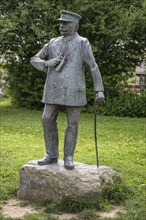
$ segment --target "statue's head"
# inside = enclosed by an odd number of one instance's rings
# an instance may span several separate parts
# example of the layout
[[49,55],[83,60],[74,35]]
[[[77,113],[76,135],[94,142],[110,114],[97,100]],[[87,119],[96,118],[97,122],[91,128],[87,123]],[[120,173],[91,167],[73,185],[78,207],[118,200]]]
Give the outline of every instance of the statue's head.
[[62,35],[66,36],[64,37],[72,35],[76,33],[79,27],[79,22],[82,17],[79,15],[75,13],[68,11],[63,10],[61,11],[60,12],[60,18],[58,19],[60,22],[60,27],[59,29]]

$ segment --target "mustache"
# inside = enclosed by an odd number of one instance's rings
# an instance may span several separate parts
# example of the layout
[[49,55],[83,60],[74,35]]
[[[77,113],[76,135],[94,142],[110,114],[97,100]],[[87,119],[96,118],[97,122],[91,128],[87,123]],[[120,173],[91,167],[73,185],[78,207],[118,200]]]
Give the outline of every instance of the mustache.
[[60,28],[59,27],[59,31],[67,31],[67,30]]

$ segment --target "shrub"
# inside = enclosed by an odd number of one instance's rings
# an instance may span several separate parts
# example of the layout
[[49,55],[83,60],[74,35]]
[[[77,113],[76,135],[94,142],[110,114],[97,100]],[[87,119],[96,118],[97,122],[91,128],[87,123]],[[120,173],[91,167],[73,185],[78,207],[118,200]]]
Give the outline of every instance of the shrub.
[[[137,94],[127,91],[121,91],[117,96],[113,97],[106,97],[106,101],[104,106],[98,106],[97,109],[97,114],[99,114],[109,116],[120,116],[125,117],[123,116],[132,117],[146,117],[146,92],[144,91],[139,94]],[[84,108],[84,111],[88,111],[89,112],[93,111],[93,110],[92,106],[86,106],[86,108]]]

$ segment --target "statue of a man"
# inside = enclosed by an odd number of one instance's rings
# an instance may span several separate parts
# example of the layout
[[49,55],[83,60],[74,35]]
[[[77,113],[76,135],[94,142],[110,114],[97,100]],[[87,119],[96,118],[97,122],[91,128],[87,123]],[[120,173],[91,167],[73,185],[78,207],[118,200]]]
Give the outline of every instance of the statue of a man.
[[77,32],[81,16],[75,13],[63,10],[60,13],[60,18],[58,19],[60,22],[60,31],[62,36],[52,39],[33,57],[31,59],[31,64],[37,69],[48,73],[44,87],[43,102],[45,104],[42,118],[46,150],[46,154],[42,159],[38,161],[38,165],[45,165],[59,162],[58,161],[58,139],[57,118],[59,111],[61,105],[66,107],[67,124],[64,141],[64,167],[69,170],[74,168],[73,158],[76,145],[78,126],[79,118],[82,106],[86,105],[86,90],[85,83],[84,66],[87,66],[91,74],[93,80],[94,88],[96,95],[95,99],[99,102],[104,102],[104,90],[101,75],[98,67],[95,61],[91,47],[88,39],[81,37]]

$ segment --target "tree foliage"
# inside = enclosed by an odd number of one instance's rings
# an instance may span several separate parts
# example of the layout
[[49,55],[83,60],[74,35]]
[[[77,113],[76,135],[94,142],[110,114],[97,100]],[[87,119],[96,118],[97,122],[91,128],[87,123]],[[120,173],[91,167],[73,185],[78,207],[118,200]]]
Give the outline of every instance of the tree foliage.
[[[7,61],[7,66],[9,73],[8,81],[9,83],[9,92],[15,103],[19,105],[32,107],[41,105],[40,99],[41,100],[44,82],[46,77],[45,73],[40,72],[34,69],[30,64],[30,57],[37,53],[42,47],[46,43],[52,38],[59,35],[57,18],[59,17],[59,11],[62,9],[70,10],[80,14],[82,17],[79,33],[80,35],[88,38],[91,43],[96,60],[100,68],[107,93],[110,95],[118,88],[122,81],[128,78],[135,67],[143,58],[145,46],[145,37],[146,27],[145,23],[146,13],[146,0],[108,0],[104,1],[98,0],[68,0],[64,1],[58,0],[11,0],[7,1],[1,0],[1,19],[0,24],[2,31],[0,38],[1,42],[1,48],[2,58]],[[90,81],[87,77],[87,87],[89,103],[92,99],[93,95]]]

